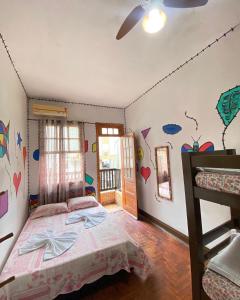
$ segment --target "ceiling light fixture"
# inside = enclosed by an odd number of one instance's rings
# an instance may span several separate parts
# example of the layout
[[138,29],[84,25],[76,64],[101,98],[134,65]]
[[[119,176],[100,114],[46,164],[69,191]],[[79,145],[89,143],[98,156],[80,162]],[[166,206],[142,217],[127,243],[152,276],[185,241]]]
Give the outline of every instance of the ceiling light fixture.
[[166,14],[162,11],[158,9],[155,8],[155,9],[150,10],[148,14],[146,15],[145,16],[142,23],[143,29],[148,33],[155,33],[161,30],[164,26],[166,22],[167,18]]

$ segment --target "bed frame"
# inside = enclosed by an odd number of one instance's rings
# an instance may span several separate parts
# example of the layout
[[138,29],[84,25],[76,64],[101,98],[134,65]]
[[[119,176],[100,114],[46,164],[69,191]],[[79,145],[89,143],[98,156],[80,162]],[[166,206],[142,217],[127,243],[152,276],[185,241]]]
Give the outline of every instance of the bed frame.
[[[217,245],[209,250],[206,247],[209,243],[215,240],[233,228],[240,228],[240,195],[210,190],[198,187],[195,182],[195,176],[197,172],[197,167],[222,168],[240,169],[240,155],[236,155],[236,150],[226,150],[222,151],[216,151],[209,153],[182,153],[182,160],[184,180],[186,201],[188,224],[190,254],[192,278],[192,300],[209,300],[209,298],[204,291],[202,285],[202,277],[204,272],[206,261],[215,255],[229,243],[229,238],[225,239]],[[203,234],[202,229],[202,224],[200,204],[200,199],[227,206],[231,208],[231,219],[223,224]]]
[[[15,277],[13,276],[11,277],[6,280],[2,282],[0,282],[0,288],[1,288],[7,284],[15,280]],[[0,239],[0,243],[1,243],[10,238],[13,237],[13,233],[9,233],[9,234],[1,238]]]

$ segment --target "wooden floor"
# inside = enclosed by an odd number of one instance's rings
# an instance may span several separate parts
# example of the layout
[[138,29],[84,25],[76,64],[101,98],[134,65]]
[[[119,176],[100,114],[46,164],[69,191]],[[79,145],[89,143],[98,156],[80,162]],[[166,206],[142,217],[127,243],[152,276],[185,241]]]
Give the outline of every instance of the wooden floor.
[[115,275],[111,276],[107,276],[90,285],[85,286],[77,292],[61,296],[56,299],[61,300],[73,300],[77,299],[86,300],[139,300],[191,300],[191,294],[189,252],[188,248],[185,244],[166,232],[144,221],[137,221],[126,214],[126,229],[133,237],[144,249],[152,264],[152,270],[147,280],[143,282],[135,275],[122,271]]

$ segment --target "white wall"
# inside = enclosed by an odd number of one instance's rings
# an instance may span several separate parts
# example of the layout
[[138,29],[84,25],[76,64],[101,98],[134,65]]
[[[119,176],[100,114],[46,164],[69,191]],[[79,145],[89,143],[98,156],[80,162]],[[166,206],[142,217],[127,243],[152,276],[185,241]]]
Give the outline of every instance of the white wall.
[[[107,108],[98,106],[92,106],[80,104],[75,104],[58,102],[46,101],[41,101],[34,99],[29,99],[29,105],[30,119],[37,117],[32,115],[32,103],[41,103],[58,106],[63,106],[68,108],[68,118],[69,120],[90,122],[95,123],[95,122],[110,123],[119,123],[124,124],[124,109]],[[29,121],[30,150],[30,158],[29,162],[30,166],[30,195],[32,194],[37,195],[39,192],[39,163],[33,159],[33,152],[39,148],[38,137],[38,122],[34,121]],[[96,169],[97,165],[96,158],[96,153],[92,152],[92,144],[96,142],[96,131],[95,124],[89,124],[85,123],[85,138],[88,142],[88,151],[86,154],[86,173],[95,179],[92,185],[97,192],[97,173]]]
[[[138,179],[140,207],[148,213],[187,235],[187,223],[184,191],[181,158],[181,146],[185,143],[192,144],[191,135],[196,139],[201,135],[200,144],[209,141],[214,142],[216,150],[223,148],[221,140],[224,126],[215,108],[221,93],[240,84],[239,78],[240,62],[239,58],[240,48],[240,32],[239,27],[237,30],[210,49],[204,54],[158,86],[136,103],[129,107],[126,111],[127,127],[136,132],[139,146],[140,144],[146,153],[140,166],[151,167],[152,172],[147,184],[139,174]],[[154,147],[164,145],[169,141],[173,144],[173,148],[170,152],[170,156],[173,190],[173,201],[161,200],[160,202],[156,200],[155,195],[157,188],[155,171],[149,159],[149,151],[141,134],[141,129],[151,127],[147,140],[151,148],[152,156],[155,163]],[[227,208],[205,202],[203,206],[203,226],[205,230],[225,220],[230,216]],[[225,140],[227,148],[235,148],[240,150],[240,113],[234,120],[227,131]],[[176,135],[168,135],[163,132],[162,126],[169,123],[181,124],[183,130]],[[194,122],[184,116],[185,111],[199,121],[199,128],[197,133]]]
[[[6,156],[0,157],[0,192],[8,191],[8,211],[0,220],[0,237],[1,237],[13,231],[15,237],[0,244],[0,271],[18,234],[22,227],[26,219],[27,213],[27,159],[24,168],[23,154],[22,150],[23,146],[27,146],[27,100],[22,87],[11,64],[6,52],[1,42],[0,43],[0,119],[6,126],[10,121],[9,140],[9,146],[8,144],[10,163]],[[13,182],[13,178],[15,171],[17,174],[21,171],[21,181],[17,196]],[[17,132],[20,132],[22,140],[21,149],[16,145],[17,137]]]

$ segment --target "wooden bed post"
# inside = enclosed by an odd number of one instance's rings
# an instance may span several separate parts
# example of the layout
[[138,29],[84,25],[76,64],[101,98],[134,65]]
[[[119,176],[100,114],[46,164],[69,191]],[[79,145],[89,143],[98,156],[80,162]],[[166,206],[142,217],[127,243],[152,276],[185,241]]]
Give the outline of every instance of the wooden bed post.
[[187,214],[188,220],[189,242],[191,263],[192,283],[192,300],[200,300],[202,293],[202,278],[204,271],[204,263],[202,233],[201,208],[200,210],[200,199],[194,198],[193,185],[192,181],[194,177],[193,170],[191,166],[191,153],[182,153],[182,161],[184,173],[184,181],[186,201]]

